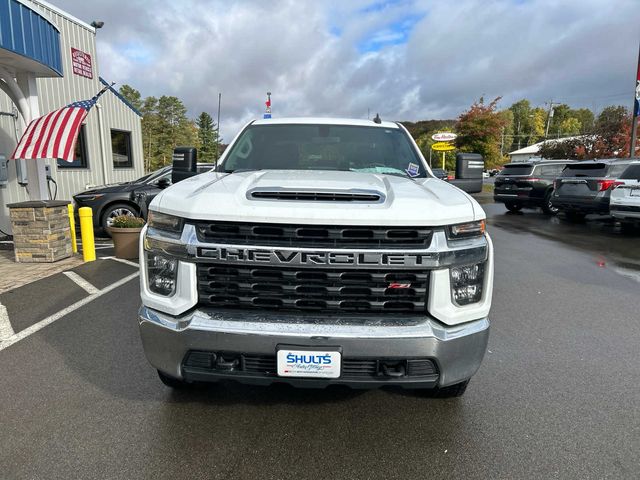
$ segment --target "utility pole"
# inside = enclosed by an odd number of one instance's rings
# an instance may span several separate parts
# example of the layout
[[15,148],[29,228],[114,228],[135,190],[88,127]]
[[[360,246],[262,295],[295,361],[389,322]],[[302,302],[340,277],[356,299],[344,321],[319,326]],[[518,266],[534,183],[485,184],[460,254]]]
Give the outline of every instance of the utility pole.
[[638,118],[640,115],[640,49],[639,47],[638,61],[638,65],[636,78],[635,91],[634,108],[632,118],[632,130],[630,148],[630,157],[633,158],[636,156],[635,154],[637,139]]
[[559,105],[559,103],[554,103],[551,99],[548,103],[544,103],[549,105],[548,115],[546,128],[545,131],[545,140],[546,140],[550,126],[551,120],[552,119],[554,114],[554,110],[553,109],[554,105]]

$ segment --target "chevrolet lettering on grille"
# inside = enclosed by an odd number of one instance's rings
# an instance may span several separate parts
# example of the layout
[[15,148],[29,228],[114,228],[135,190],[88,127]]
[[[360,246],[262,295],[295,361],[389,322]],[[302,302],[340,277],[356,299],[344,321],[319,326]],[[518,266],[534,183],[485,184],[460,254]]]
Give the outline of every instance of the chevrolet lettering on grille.
[[319,252],[244,248],[214,247],[202,247],[197,249],[197,256],[204,259],[222,261],[235,264],[261,264],[297,266],[332,266],[339,267],[350,266],[364,268],[371,268],[383,266],[400,268],[425,266],[428,260],[434,259],[434,254],[428,253],[394,253],[358,252],[331,252],[323,251]]

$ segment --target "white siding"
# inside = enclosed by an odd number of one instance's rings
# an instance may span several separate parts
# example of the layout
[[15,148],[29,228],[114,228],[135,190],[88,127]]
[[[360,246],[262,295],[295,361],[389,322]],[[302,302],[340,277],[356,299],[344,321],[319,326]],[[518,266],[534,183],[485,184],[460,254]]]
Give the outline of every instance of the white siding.
[[[71,199],[72,195],[92,186],[132,180],[144,175],[140,117],[109,90],[97,101],[102,108],[103,118],[104,160],[102,156],[98,116],[98,108],[94,107],[90,112],[85,122],[88,165],[87,169],[58,169],[55,160],[48,161],[52,169],[52,175],[58,185],[57,199]],[[45,14],[60,30],[64,78],[43,78],[37,80],[40,113],[43,114],[79,100],[92,98],[104,85],[99,81],[99,73],[95,42],[97,37],[92,30],[44,5],[33,3],[34,9]],[[133,163],[133,168],[113,168],[110,129],[122,130],[131,132],[131,151]],[[7,231],[9,227],[6,204],[21,201],[28,200],[28,194],[25,188],[19,186],[15,180],[15,167],[11,161],[9,166],[10,180],[8,188],[0,188],[0,229]],[[0,117],[0,153],[8,157],[12,152],[16,144],[13,119],[9,117]],[[93,80],[75,74],[72,70],[71,53],[72,47],[90,54],[92,59]],[[9,112],[13,111],[13,104],[5,94],[0,91],[0,111]],[[106,163],[106,179],[103,170],[102,161]]]

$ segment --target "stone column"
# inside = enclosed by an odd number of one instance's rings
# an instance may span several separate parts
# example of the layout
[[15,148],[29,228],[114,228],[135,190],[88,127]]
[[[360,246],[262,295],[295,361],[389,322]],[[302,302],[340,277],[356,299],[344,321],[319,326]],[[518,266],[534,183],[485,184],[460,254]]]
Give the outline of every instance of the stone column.
[[13,234],[15,258],[16,262],[28,263],[53,262],[72,256],[72,250],[70,228],[67,205],[69,201],[58,201],[45,200],[21,202],[8,205]]

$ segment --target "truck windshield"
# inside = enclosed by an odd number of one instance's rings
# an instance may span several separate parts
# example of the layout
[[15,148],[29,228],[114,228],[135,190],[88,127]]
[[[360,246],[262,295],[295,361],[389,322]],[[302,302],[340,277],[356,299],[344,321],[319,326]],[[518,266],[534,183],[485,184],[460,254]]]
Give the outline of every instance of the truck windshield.
[[330,170],[364,172],[414,177],[427,177],[426,170],[404,131],[398,128],[312,124],[289,124],[285,125],[255,125],[247,127],[234,144],[222,166],[222,171],[229,172],[244,170],[282,169],[287,170]]

